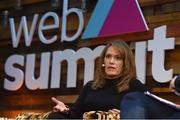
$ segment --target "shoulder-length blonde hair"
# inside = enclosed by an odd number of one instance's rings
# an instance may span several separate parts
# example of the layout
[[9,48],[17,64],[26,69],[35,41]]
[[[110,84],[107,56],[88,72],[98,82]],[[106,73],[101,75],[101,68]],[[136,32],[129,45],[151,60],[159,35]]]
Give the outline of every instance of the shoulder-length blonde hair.
[[136,77],[136,70],[134,56],[131,50],[127,44],[123,41],[119,40],[117,41],[113,41],[106,45],[106,46],[102,52],[100,56],[100,57],[97,62],[98,62],[96,68],[95,77],[94,81],[92,85],[92,89],[95,89],[102,88],[105,84],[107,78],[105,73],[104,66],[103,67],[105,55],[107,51],[110,46],[114,46],[118,48],[121,56],[123,60],[124,64],[122,69],[123,69],[121,73],[115,78],[120,80],[119,81],[117,84],[117,88],[118,92],[122,92],[123,91],[128,90],[130,81],[135,79]]

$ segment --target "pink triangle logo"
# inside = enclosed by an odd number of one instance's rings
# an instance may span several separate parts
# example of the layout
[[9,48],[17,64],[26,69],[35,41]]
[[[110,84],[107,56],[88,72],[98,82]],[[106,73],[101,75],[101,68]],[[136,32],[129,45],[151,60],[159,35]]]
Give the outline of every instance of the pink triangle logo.
[[87,26],[82,36],[83,39],[90,38],[106,36],[120,35],[120,34],[136,32],[147,31],[148,29],[146,22],[143,16],[137,0],[98,0],[98,2],[94,10]]

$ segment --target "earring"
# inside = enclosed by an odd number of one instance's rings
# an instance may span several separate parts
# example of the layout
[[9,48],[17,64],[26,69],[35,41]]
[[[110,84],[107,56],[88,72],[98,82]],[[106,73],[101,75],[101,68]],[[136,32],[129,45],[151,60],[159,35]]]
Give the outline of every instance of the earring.
[[105,67],[105,64],[102,64],[102,67]]

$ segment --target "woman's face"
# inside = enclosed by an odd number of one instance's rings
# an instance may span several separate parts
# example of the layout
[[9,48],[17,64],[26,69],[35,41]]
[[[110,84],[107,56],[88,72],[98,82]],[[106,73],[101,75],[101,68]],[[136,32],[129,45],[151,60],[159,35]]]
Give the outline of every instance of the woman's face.
[[123,61],[122,56],[121,58],[120,52],[117,47],[113,46],[110,46],[107,50],[107,52],[105,54],[104,61],[105,67],[105,71],[106,75],[110,77],[114,77],[120,75],[122,71],[124,62]]

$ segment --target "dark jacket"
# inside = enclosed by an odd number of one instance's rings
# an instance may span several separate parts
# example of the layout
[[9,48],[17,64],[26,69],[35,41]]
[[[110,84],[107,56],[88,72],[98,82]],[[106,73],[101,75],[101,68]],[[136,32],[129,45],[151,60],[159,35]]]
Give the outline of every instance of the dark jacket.
[[84,112],[93,111],[107,111],[111,109],[119,109],[121,101],[124,95],[128,94],[127,93],[136,91],[143,92],[147,90],[145,86],[138,80],[132,80],[129,84],[129,90],[119,93],[116,88],[117,81],[115,80],[107,80],[105,86],[96,90],[95,90],[91,88],[93,81],[89,81],[84,87],[81,93],[76,101],[67,113],[59,113],[61,112],[54,113],[49,116],[49,118],[53,119],[58,118],[74,118],[78,119],[82,118]]

